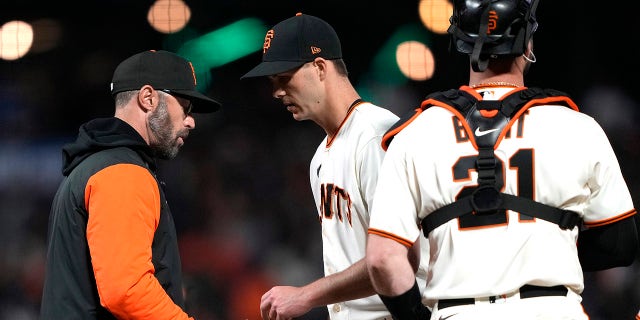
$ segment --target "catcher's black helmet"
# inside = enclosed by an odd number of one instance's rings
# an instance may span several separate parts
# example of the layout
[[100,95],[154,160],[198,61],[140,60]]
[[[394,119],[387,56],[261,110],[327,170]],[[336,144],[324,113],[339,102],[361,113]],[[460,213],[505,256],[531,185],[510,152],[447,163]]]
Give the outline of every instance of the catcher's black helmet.
[[538,0],[453,0],[454,6],[453,14],[450,19],[450,25],[448,32],[451,36],[451,45],[458,51],[470,55],[473,69],[477,72],[485,70],[488,64],[488,59],[500,56],[517,56],[524,53],[528,43],[538,26],[535,15]]

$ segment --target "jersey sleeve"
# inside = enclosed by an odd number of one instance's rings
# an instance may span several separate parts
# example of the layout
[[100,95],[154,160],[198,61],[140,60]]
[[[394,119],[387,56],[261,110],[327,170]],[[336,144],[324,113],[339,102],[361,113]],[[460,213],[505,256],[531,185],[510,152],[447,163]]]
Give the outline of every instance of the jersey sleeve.
[[593,135],[591,139],[590,149],[595,158],[592,163],[592,174],[588,182],[589,187],[592,191],[591,195],[584,212],[585,225],[590,226],[595,226],[607,224],[632,215],[636,212],[633,205],[631,195],[621,170],[619,163],[612,147],[605,133],[599,125],[593,119]]
[[130,164],[119,164],[104,169],[93,176],[87,184],[85,192],[85,203],[89,213],[87,229],[87,238],[98,291],[101,304],[117,317],[125,319],[191,319],[181,308],[174,303],[154,276],[155,271],[152,261],[152,244],[155,231],[158,225],[160,214],[160,195],[157,182],[146,168]]
[[392,239],[406,246],[411,246],[420,234],[418,212],[420,205],[416,176],[412,166],[408,166],[408,155],[403,144],[401,134],[394,138],[394,143],[389,146],[386,153],[380,169],[371,213],[369,233],[374,234]]

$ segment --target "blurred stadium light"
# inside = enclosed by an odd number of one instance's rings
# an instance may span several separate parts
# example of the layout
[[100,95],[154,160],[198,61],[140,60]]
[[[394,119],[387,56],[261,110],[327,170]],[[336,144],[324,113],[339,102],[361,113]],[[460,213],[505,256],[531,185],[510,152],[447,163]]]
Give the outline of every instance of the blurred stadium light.
[[163,33],[174,33],[184,28],[191,18],[191,11],[188,5],[181,0],[157,0],[149,9],[147,19],[151,26],[157,31]]
[[420,0],[418,8],[420,18],[425,27],[431,31],[438,34],[445,34],[450,24],[449,19],[453,12],[453,6],[451,2],[447,0]]
[[28,53],[33,43],[33,29],[29,23],[18,20],[15,20],[4,23],[0,29],[0,58],[6,60],[16,60]]

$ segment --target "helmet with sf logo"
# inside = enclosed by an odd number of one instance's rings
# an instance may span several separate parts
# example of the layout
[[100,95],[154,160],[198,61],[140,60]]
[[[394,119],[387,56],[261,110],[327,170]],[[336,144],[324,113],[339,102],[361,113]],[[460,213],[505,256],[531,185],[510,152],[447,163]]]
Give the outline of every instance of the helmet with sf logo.
[[448,32],[451,36],[451,46],[461,53],[470,54],[473,71],[485,71],[489,59],[501,56],[518,56],[523,54],[538,25],[534,14],[539,0],[453,0],[454,7]]

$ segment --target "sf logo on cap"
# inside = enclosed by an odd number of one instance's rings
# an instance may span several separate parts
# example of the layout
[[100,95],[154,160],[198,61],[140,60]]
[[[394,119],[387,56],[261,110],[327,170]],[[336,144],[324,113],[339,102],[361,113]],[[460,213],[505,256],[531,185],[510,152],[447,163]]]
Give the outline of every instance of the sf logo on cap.
[[189,65],[191,69],[192,73],[193,81],[194,81],[194,85],[197,85],[197,82],[194,68],[191,62],[188,62]]
[[274,30],[272,29],[266,33],[264,42],[263,47],[263,53],[267,53],[265,52],[270,48],[271,40],[273,39],[274,35]]
[[491,34],[491,31],[497,28],[498,16],[496,11],[495,10],[491,10],[490,12],[489,10],[489,19],[488,23],[487,34]]

